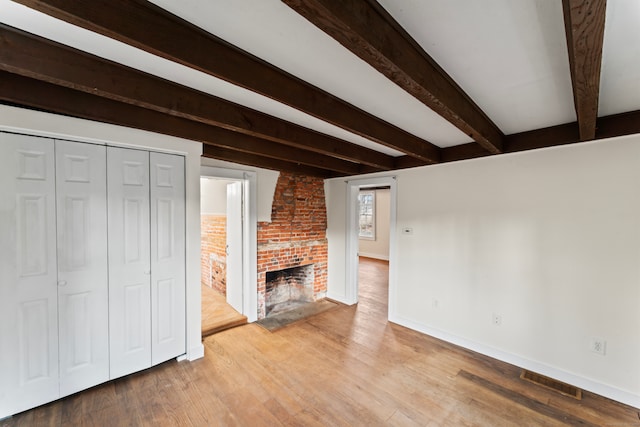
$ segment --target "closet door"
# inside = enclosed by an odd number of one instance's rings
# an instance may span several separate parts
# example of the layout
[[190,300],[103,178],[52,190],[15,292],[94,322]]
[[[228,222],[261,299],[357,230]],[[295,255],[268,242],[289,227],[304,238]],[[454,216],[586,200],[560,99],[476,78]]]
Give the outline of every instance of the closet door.
[[53,140],[28,136],[0,133],[0,418],[1,418],[59,398],[58,381],[58,330],[55,216],[55,161]]
[[149,153],[145,151],[109,147],[107,151],[108,179],[109,273],[110,373],[112,379],[147,368],[151,366],[151,337],[150,242],[149,181]]
[[60,395],[64,396],[109,380],[108,318],[106,174],[106,148],[98,145],[60,141],[56,141],[56,175],[58,267],[59,341],[60,373]]
[[155,153],[150,153],[151,195],[151,285],[152,339],[152,364],[157,364],[180,355],[186,353],[185,288],[185,193],[184,160],[182,156]]

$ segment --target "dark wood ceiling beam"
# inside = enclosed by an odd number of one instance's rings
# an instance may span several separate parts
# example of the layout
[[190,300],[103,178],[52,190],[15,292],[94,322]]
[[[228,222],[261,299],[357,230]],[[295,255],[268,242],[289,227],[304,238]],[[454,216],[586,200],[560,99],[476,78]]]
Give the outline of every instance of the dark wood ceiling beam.
[[428,165],[419,159],[404,155],[406,156],[400,156],[395,158],[395,169],[404,169],[423,166]]
[[[279,169],[323,177],[349,175],[363,173],[363,169],[355,163],[345,165],[345,161],[301,150],[219,128],[116,101],[0,70],[0,101],[50,112],[149,131],[202,142],[215,147],[221,159],[243,164],[248,159],[252,159],[250,165],[273,169]],[[254,163],[259,158],[261,163]]]
[[475,158],[489,156],[487,155],[491,154],[477,145],[479,144],[471,143],[464,144],[450,147],[443,148],[441,152],[441,162],[450,162]]
[[562,0],[563,6],[565,29],[573,91],[575,109],[579,126],[580,140],[584,141],[594,139],[596,132],[596,123],[597,119],[602,55],[606,8],[606,0]]
[[[324,167],[303,166],[295,157],[287,161],[256,154],[248,157],[245,152],[231,149],[228,139],[215,132],[231,132],[200,123],[115,101],[3,71],[0,71],[0,100],[13,105],[26,106],[38,109],[117,125],[126,126],[202,142],[220,148],[217,158],[243,164],[271,169],[288,171],[326,177],[347,175],[342,172],[330,169],[327,163],[316,163]],[[575,143],[580,142],[577,122],[565,124],[514,134],[506,136],[505,152],[516,152]],[[640,110],[599,118],[595,139],[611,138],[640,133]],[[440,149],[443,162],[471,159],[489,155],[484,149],[473,143]],[[422,166],[427,164],[409,156],[395,157],[394,169],[399,169]],[[362,165],[358,173],[368,173],[374,171]],[[239,149],[250,149],[249,143]]]
[[548,147],[575,143],[580,142],[578,122],[563,124],[540,129],[512,134],[505,137],[505,152],[515,152]]
[[[582,142],[579,131],[579,126],[578,122],[573,122],[554,126],[510,135],[506,136],[506,141],[505,148],[506,152],[515,152],[548,147],[564,145]],[[640,110],[601,117],[597,119],[596,126],[596,131],[593,140],[597,140],[636,134],[640,133]]]
[[17,0],[17,2],[55,17],[121,41],[151,53],[196,69],[266,96],[378,143],[432,163],[438,161],[438,148],[432,144],[369,114],[241,50],[147,1],[139,0],[123,1],[101,0]]
[[401,27],[388,12],[373,0],[281,0],[297,12],[387,77],[410,94],[443,117],[491,153],[496,154],[502,152],[503,134],[499,129],[453,80]]
[[251,166],[306,175],[315,176],[322,178],[331,178],[343,175],[334,172],[318,168],[315,168],[285,161],[267,158],[266,157],[250,153],[236,151],[225,148],[208,145],[204,145],[203,157],[212,158],[236,163]]
[[[505,153],[510,153],[571,144],[582,142],[580,137],[578,122],[568,123],[509,135],[505,136]],[[640,110],[612,115],[598,118],[594,140],[624,136],[640,133]],[[488,156],[487,152],[474,143],[470,143],[441,149],[441,162],[450,162]],[[405,156],[395,158],[396,168],[403,168],[421,166],[416,160]]]
[[329,170],[346,175],[356,175],[362,173],[363,170],[359,164],[323,155],[246,135],[220,128],[215,128],[211,127],[209,141],[203,141],[208,145],[249,154],[254,154],[267,158],[299,164]]
[[598,118],[596,130],[596,139],[615,137],[640,133],[640,110],[637,110]]
[[175,116],[197,121],[298,148],[371,166],[381,170],[390,170],[393,166],[393,158],[377,151],[322,134],[251,109],[85,53],[0,24],[0,69],[63,86]]

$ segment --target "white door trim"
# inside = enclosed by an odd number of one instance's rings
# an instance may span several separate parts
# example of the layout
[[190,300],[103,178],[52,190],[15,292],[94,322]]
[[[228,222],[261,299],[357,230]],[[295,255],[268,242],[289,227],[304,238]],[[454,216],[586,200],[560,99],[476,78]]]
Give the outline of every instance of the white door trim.
[[390,319],[395,311],[397,280],[396,268],[397,264],[397,234],[396,230],[397,190],[396,176],[388,176],[372,178],[356,179],[347,181],[346,202],[346,234],[345,238],[346,244],[346,304],[354,304],[358,302],[358,244],[357,201],[359,189],[383,186],[390,186],[390,213],[389,236],[389,288],[388,315]]
[[238,313],[244,314],[244,310],[243,303],[244,299],[243,278],[243,249],[244,244],[243,233],[243,223],[246,215],[242,211],[244,203],[243,200],[243,180],[230,181],[226,185],[226,237],[225,241],[226,245],[226,298],[227,304],[231,305]]
[[257,213],[256,209],[257,203],[257,176],[255,172],[207,166],[201,166],[201,176],[237,180],[243,182],[243,214],[245,221],[243,221],[242,263],[243,265],[242,280],[243,292],[243,314],[246,315],[249,322],[253,322],[257,320],[258,311],[257,298]]

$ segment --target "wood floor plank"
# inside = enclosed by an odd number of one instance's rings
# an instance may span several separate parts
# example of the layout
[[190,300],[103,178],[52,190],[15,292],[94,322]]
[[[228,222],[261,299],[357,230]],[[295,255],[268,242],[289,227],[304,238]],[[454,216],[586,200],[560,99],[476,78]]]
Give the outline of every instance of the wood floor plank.
[[247,323],[247,317],[239,313],[226,302],[226,297],[215,290],[203,284],[201,287],[201,324],[202,338],[231,328],[243,325]]
[[204,338],[205,358],[191,362],[168,362],[1,421],[0,427],[45,426],[257,426],[524,426],[547,426],[586,425],[640,427],[638,410],[586,392],[579,401],[521,380],[518,368],[387,322],[388,266],[386,262],[363,259],[360,266],[359,304],[352,306],[342,306],[273,332],[251,323]]
[[460,370],[459,376],[468,380],[482,387],[519,405],[569,425],[579,425],[587,427],[596,427],[598,426],[575,415],[569,414],[559,410],[554,409],[543,403],[527,397],[490,381],[484,378],[470,373],[464,370]]

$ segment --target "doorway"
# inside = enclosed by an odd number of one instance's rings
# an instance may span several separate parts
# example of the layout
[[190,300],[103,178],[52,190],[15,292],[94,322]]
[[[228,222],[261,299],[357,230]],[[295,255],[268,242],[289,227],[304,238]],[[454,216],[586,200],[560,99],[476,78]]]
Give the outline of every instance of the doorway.
[[257,316],[257,306],[256,284],[249,272],[255,268],[255,253],[256,217],[254,208],[255,190],[255,173],[202,166],[201,171],[201,255],[202,327],[203,336],[253,321]]
[[388,279],[390,208],[390,186],[381,186],[360,188],[358,195],[358,298],[360,302],[364,298],[370,300],[375,299],[376,306],[384,307],[386,312],[388,305]]
[[201,256],[202,326],[202,335],[206,336],[248,322],[243,313],[242,301],[243,297],[242,280],[242,181],[210,177],[201,177]]
[[[373,191],[375,199],[376,189],[385,189],[388,193],[384,195],[388,197],[388,221],[385,221],[388,226],[388,249],[387,260],[381,259],[378,263],[388,261],[388,318],[392,317],[394,308],[396,283],[395,279],[396,233],[396,177],[381,177],[347,181],[347,225],[346,248],[346,297],[348,305],[358,303],[359,295],[359,270],[360,264],[359,260],[361,250],[360,237],[362,233],[371,240],[372,234],[372,225],[361,224],[361,219],[367,219],[367,214],[372,214],[375,218],[375,211],[361,212],[361,204],[359,199],[364,199],[363,203],[370,203],[372,200],[360,196],[361,192],[369,194]],[[366,246],[362,249],[363,255],[374,255],[379,258],[385,258],[378,251]],[[384,229],[377,232],[385,233]]]

